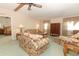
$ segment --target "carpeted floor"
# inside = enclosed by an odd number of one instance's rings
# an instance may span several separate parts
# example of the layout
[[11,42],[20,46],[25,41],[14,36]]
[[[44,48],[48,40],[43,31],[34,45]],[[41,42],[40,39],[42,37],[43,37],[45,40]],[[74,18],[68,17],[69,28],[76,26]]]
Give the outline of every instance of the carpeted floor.
[[[4,37],[0,37],[0,56],[28,56],[28,54],[20,47],[19,46],[19,45],[17,40],[11,40],[11,36],[2,36]],[[50,40],[48,48],[45,52],[40,55],[41,56],[63,56],[63,46],[60,45],[55,42],[54,43],[54,38],[53,37],[49,37],[49,42]],[[70,55],[75,55],[77,54],[70,53]]]

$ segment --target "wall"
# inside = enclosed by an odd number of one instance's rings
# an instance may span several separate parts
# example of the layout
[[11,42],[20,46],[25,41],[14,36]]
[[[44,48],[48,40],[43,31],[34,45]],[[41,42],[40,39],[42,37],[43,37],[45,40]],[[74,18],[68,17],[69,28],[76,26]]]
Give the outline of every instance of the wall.
[[[79,16],[75,16],[73,17],[68,17],[63,19],[63,35],[68,35],[69,30],[68,32],[67,28],[66,24],[67,26],[67,22],[69,22],[73,21],[74,22],[74,26],[78,21],[79,23]],[[73,35],[72,33],[71,35]]]
[[16,38],[16,32],[20,31],[19,30],[19,25],[22,24],[23,24],[23,25],[26,29],[29,28],[35,28],[36,23],[35,20],[31,19],[28,15],[25,16],[17,12],[11,10],[0,8],[0,16],[11,17],[11,23],[12,27],[11,25],[12,29],[11,27],[12,31],[12,39],[15,40]]
[[[79,20],[79,16],[76,16],[72,17],[60,18],[51,19],[50,23],[61,23],[61,35],[63,35],[67,36],[68,35],[67,26],[67,22],[75,21],[74,22],[74,26]],[[69,34],[70,36],[70,31]]]
[[37,24],[38,22],[40,25],[40,30],[42,30],[43,32],[44,28],[44,23],[47,22],[48,24],[48,32],[50,35],[50,23],[60,23],[61,25],[61,29],[60,33],[62,36],[62,26],[63,18],[54,18],[56,19],[46,20],[42,20],[44,19],[38,20]]
[[60,23],[61,25],[60,31],[60,35],[62,35],[62,27],[63,23],[62,25],[63,21],[63,18],[54,18],[56,19],[51,19],[50,23]]
[[5,26],[11,26],[11,18],[4,17],[0,17],[0,25],[2,25],[2,27]]
[[48,23],[48,27],[47,31],[49,35],[50,33],[50,29],[49,24],[50,26],[50,20],[39,19],[41,20],[37,20],[37,22],[40,26],[39,25],[40,28],[39,29],[43,32],[45,32],[44,25],[46,23]]

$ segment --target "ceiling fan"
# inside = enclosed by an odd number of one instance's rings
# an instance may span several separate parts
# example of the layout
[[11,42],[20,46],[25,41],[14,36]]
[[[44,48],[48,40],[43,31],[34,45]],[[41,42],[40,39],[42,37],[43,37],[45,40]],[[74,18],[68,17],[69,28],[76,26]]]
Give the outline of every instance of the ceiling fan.
[[28,5],[28,10],[32,10],[31,9],[32,6],[40,8],[42,8],[42,5],[37,4],[33,3],[19,3],[19,5],[13,10],[16,11],[17,11],[25,5]]

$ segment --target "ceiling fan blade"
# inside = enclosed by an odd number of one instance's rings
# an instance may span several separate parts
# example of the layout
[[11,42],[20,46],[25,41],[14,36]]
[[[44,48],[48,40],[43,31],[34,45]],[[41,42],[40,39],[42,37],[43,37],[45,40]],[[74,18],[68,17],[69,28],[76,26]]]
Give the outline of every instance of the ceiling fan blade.
[[16,7],[15,11],[17,11],[25,5],[25,3],[20,3],[19,6]]
[[42,5],[36,4],[33,3],[32,5],[36,7],[42,8]]

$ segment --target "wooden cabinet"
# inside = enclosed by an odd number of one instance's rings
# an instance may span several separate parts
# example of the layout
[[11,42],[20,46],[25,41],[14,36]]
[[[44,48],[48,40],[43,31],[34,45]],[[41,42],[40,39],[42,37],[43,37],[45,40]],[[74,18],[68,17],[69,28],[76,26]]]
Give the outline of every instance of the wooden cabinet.
[[51,23],[50,26],[50,35],[55,36],[59,36],[60,34],[60,23]]
[[11,35],[11,27],[9,25],[8,27],[4,27],[4,35]]
[[4,34],[4,29],[0,28],[0,35]]

